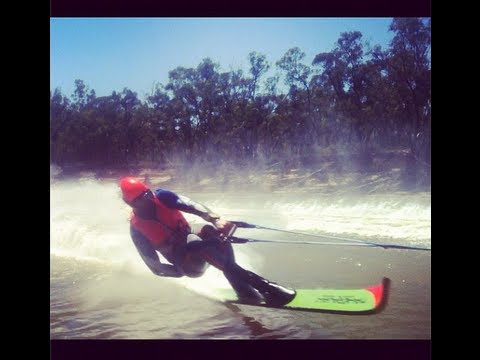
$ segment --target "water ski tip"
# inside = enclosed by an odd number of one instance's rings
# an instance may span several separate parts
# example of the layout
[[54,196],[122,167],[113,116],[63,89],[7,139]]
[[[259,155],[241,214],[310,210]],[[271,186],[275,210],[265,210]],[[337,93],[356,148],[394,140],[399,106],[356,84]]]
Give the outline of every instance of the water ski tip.
[[375,299],[375,307],[374,312],[377,313],[383,310],[386,306],[389,294],[390,287],[390,283],[391,283],[390,279],[384,276],[381,283],[367,288],[367,290],[371,292],[373,295]]

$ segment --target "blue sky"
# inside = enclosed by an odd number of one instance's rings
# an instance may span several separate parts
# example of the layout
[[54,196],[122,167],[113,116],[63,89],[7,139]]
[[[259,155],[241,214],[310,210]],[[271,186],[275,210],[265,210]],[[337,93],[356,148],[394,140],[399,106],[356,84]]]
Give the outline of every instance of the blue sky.
[[241,69],[248,73],[248,54],[252,51],[264,54],[272,67],[267,77],[279,72],[274,65],[291,47],[298,47],[307,54],[303,62],[310,66],[316,54],[332,50],[341,33],[348,31],[362,31],[364,41],[386,48],[394,33],[387,30],[393,18],[50,18],[50,86],[52,90],[59,87],[64,95],[70,96],[74,89],[74,80],[80,79],[99,96],[109,95],[114,91],[121,92],[125,86],[143,98],[152,91],[155,83],[167,84],[168,72],[179,66],[195,67],[205,58],[209,57],[215,62],[220,64],[220,71],[225,71]]

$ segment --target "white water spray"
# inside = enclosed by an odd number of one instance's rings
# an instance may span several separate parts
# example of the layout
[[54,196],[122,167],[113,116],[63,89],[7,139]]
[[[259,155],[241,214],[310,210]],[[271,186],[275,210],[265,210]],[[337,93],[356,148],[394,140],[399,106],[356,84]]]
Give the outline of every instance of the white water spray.
[[[51,184],[50,235],[50,248],[53,255],[103,263],[111,268],[116,268],[136,274],[142,274],[146,276],[153,276],[139,255],[130,237],[129,227],[130,207],[123,202],[117,183],[110,181],[102,181],[86,178],[75,180],[55,182]],[[230,287],[220,270],[210,267],[202,278],[185,278],[171,280],[197,292],[207,295],[211,295],[213,289],[225,289]],[[242,251],[235,249],[235,255],[238,262],[251,270],[258,270],[261,261],[254,253],[248,256]],[[188,221],[195,222],[204,221],[195,215],[184,214]],[[252,260],[257,263],[256,269],[252,267]],[[167,261],[159,254],[161,261]]]

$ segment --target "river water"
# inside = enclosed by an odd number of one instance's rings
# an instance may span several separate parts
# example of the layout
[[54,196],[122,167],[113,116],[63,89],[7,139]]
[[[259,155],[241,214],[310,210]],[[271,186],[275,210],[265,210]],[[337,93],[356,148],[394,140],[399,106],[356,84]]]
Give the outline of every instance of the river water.
[[[246,306],[228,306],[215,299],[215,293],[229,285],[216,268],[209,268],[203,277],[194,279],[179,279],[163,278],[153,275],[143,263],[130,238],[128,221],[130,210],[122,201],[116,179],[100,180],[87,176],[50,182],[50,336],[52,340],[63,339],[427,339],[431,339],[431,251],[424,251],[359,247],[296,244],[252,243],[234,245],[237,261],[244,267],[270,280],[295,288],[329,287],[334,288],[357,288],[376,284],[385,276],[391,279],[389,300],[384,310],[378,314],[357,316],[306,312]],[[202,203],[227,219],[245,221],[264,226],[312,234],[326,234],[376,242],[426,247],[431,248],[431,193],[396,193],[356,195],[325,195],[309,192],[194,192],[187,189],[169,188]],[[239,229],[235,235],[268,240],[313,241],[319,239],[265,230]],[[187,220],[202,222],[199,218],[187,214]]]

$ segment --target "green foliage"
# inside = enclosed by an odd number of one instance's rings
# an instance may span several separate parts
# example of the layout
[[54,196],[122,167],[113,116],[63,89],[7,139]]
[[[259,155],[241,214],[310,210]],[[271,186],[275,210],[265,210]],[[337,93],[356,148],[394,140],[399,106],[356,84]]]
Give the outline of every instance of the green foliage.
[[429,168],[431,139],[430,22],[416,18],[395,18],[389,28],[395,35],[388,49],[383,50],[378,45],[368,50],[359,31],[343,32],[331,51],[317,54],[310,66],[304,63],[305,55],[298,47],[290,49],[275,63],[288,85],[288,94],[278,94],[279,74],[263,79],[270,67],[265,55],[255,52],[248,53],[250,67],[247,76],[240,70],[219,73],[220,66],[209,58],[203,59],[196,68],[177,67],[169,72],[169,82],[164,86],[160,84],[145,101],[141,101],[134,92],[126,88],[109,96],[99,97],[81,80],[75,80],[75,92],[68,98],[56,88],[50,96],[51,161],[61,165],[80,162],[94,166],[130,165],[146,160],[160,164],[186,161],[222,165],[222,161],[253,165],[280,162],[296,165],[308,165],[313,153],[323,149],[336,153],[345,152],[360,158],[363,171],[370,171],[372,154],[397,148],[407,148],[413,161]]

